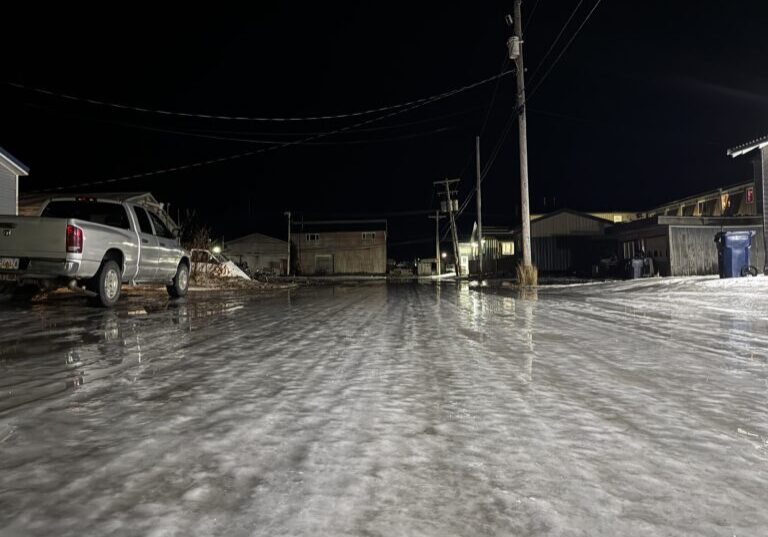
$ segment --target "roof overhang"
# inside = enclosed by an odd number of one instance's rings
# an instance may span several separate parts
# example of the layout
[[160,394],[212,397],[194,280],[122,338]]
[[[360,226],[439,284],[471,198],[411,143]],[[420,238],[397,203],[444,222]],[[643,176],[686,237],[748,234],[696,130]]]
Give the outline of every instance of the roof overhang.
[[762,137],[740,145],[727,150],[727,155],[734,158],[743,155],[752,151],[756,149],[761,149],[764,147],[768,146],[768,135]]
[[15,175],[20,176],[27,176],[29,172],[29,168],[25,165],[15,158],[9,153],[0,147],[0,164],[6,167],[12,171]]

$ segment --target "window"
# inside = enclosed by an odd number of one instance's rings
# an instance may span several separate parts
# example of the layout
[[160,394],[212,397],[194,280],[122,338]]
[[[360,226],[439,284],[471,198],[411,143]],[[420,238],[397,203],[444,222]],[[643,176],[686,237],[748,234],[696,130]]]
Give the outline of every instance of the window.
[[155,233],[158,237],[167,238],[175,238],[173,234],[165,225],[155,213],[149,212],[150,217],[153,223],[155,229]]
[[315,243],[319,242],[319,234],[313,233],[308,233],[305,238],[307,243]]
[[82,220],[122,229],[130,229],[128,216],[122,204],[118,203],[101,202],[93,201],[52,201],[46,206],[41,215],[42,217],[59,218],[69,218]]
[[374,242],[375,236],[375,232],[363,232],[362,235],[362,242],[365,244],[369,244]]
[[510,256],[514,255],[514,242],[510,241],[503,241],[499,244],[501,244],[501,256]]
[[139,228],[142,233],[150,234],[150,236],[153,232],[149,217],[144,209],[136,206],[134,206],[133,209],[136,216],[139,224]]

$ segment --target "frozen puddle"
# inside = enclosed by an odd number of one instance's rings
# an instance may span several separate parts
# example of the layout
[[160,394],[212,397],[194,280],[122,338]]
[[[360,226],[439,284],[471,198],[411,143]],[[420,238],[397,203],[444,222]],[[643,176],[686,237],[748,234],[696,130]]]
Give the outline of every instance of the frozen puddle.
[[768,280],[757,278],[733,283],[710,279],[650,281],[547,288],[521,297],[513,291],[430,285],[374,285],[312,289],[260,300],[229,298],[146,308],[146,314],[134,315],[135,302],[109,312],[84,307],[79,301],[0,310],[0,536],[166,535],[499,536],[768,535]]

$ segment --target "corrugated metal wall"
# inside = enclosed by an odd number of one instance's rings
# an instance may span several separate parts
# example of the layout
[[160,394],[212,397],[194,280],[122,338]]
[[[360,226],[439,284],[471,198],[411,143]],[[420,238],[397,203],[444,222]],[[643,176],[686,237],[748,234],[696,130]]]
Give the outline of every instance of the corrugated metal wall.
[[0,165],[0,214],[9,215],[16,215],[17,211],[17,177],[6,168]]
[[569,212],[562,212],[552,216],[535,220],[531,224],[531,237],[543,237],[581,235],[602,235],[605,229],[611,223]]

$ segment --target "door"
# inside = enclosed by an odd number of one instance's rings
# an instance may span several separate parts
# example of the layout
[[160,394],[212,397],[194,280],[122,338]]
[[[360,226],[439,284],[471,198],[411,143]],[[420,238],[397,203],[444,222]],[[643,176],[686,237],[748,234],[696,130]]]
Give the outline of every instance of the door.
[[155,279],[157,273],[159,261],[159,248],[157,238],[155,237],[148,213],[143,208],[136,206],[132,207],[138,223],[138,231],[140,243],[139,248],[138,274],[135,279],[138,281],[150,281]]
[[159,258],[157,275],[158,279],[172,279],[176,273],[179,260],[177,239],[158,216],[149,210],[149,215],[152,221],[158,246]]
[[319,254],[315,256],[315,274],[321,275],[333,273],[333,256],[327,254],[323,255]]

